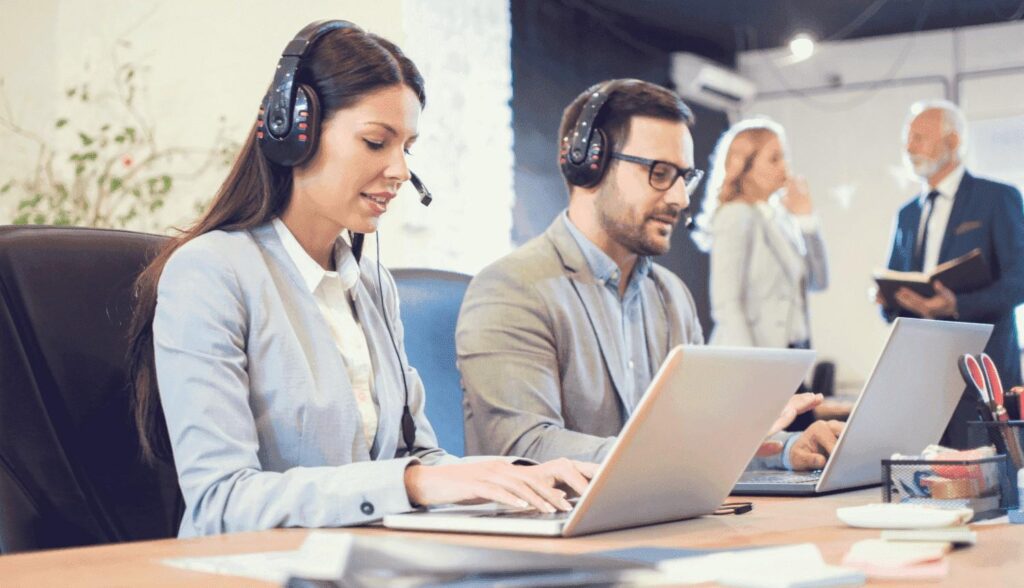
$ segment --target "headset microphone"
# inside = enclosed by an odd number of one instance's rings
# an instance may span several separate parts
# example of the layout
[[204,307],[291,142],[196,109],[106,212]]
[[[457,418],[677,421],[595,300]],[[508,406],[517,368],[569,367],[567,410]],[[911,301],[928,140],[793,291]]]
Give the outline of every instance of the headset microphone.
[[431,192],[429,191],[416,174],[410,171],[410,180],[414,187],[420,195],[420,201],[422,205],[429,206],[433,199]]

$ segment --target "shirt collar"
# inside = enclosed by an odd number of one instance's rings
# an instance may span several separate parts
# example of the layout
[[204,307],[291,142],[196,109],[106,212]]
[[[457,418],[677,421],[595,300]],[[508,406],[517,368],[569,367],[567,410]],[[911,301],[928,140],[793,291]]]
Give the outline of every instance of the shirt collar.
[[[617,285],[620,275],[619,267],[610,257],[579,230],[568,217],[567,209],[562,216],[565,225],[580,248],[582,254],[595,278],[603,282],[610,281]],[[637,279],[645,277],[648,273],[652,264],[650,256],[638,256],[637,262],[632,273]]]
[[[953,200],[965,173],[965,165],[959,164],[955,169],[936,185],[934,189],[939,192],[939,197]],[[923,186],[921,195],[918,202],[923,206],[927,201],[927,195],[932,189],[926,182]]]
[[325,278],[340,279],[343,289],[347,291],[354,287],[359,278],[360,273],[359,266],[348,244],[339,236],[336,241],[335,248],[335,256],[337,271],[324,270],[306,251],[279,217],[275,217],[272,222],[286,252],[299,271],[308,290],[313,293]]

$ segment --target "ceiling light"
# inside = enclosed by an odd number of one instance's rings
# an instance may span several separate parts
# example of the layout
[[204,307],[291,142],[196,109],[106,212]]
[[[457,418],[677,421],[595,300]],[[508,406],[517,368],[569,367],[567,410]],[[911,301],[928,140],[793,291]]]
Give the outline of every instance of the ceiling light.
[[815,48],[815,41],[813,37],[806,33],[799,33],[792,38],[789,44],[793,62],[804,61],[813,55]]

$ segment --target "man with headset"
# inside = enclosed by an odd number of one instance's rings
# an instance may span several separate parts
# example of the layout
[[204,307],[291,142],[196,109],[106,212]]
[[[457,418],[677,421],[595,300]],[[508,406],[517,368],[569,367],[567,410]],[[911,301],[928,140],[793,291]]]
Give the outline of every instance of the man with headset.
[[[480,272],[470,284],[461,311],[456,334],[459,365],[464,381],[467,453],[515,454],[541,460],[562,456],[601,462],[670,349],[681,344],[702,344],[703,336],[690,292],[678,277],[651,260],[669,249],[672,232],[680,220],[688,220],[689,194],[703,175],[693,167],[692,113],[676,94],[660,86],[637,80],[611,80],[583,92],[565,110],[560,127],[560,166],[569,190],[569,206],[544,233]],[[760,467],[821,468],[835,444],[841,424],[818,422],[801,435],[776,435],[758,454],[768,457]],[[786,409],[781,423],[820,400],[806,396]]]

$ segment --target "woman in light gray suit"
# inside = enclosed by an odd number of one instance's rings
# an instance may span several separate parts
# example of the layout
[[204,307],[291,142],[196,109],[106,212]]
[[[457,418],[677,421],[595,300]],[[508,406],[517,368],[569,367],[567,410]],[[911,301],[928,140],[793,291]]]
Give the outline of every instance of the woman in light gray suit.
[[287,47],[254,128],[207,213],[161,252],[139,278],[131,347],[136,419],[145,456],[174,459],[185,506],[179,537],[286,526],[315,527],[361,524],[420,505],[489,500],[550,512],[571,508],[557,483],[582,491],[596,466],[563,460],[530,467],[515,466],[512,459],[459,460],[440,449],[424,412],[423,384],[405,356],[396,287],[389,273],[360,255],[363,235],[374,231],[403,183],[413,178],[405,158],[416,139],[418,118],[425,99],[422,79],[414,64],[393,44],[341,20],[309,24]]
[[828,280],[826,253],[805,181],[791,174],[787,162],[784,132],[780,125],[765,119],[751,119],[736,124],[725,133],[716,147],[702,212],[697,221],[702,230],[694,237],[711,256],[710,289],[712,313],[715,324],[709,341],[712,345],[807,348],[811,344],[807,293],[826,288]]

